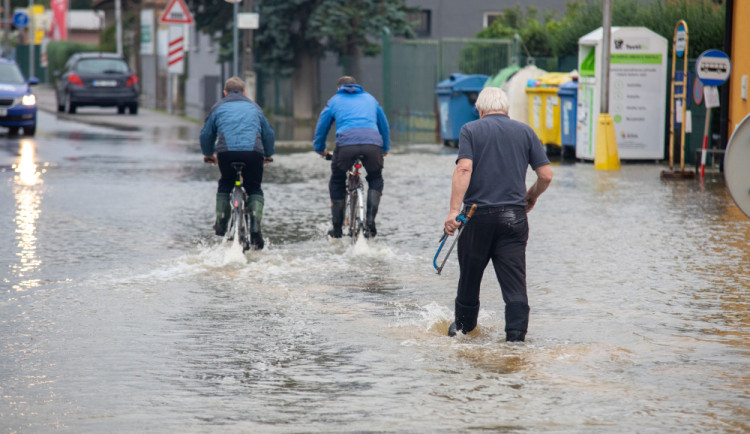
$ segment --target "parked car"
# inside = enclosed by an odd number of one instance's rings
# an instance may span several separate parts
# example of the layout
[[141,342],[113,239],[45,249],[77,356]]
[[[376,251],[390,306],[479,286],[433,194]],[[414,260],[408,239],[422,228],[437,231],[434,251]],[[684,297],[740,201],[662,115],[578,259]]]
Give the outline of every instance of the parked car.
[[0,126],[7,127],[10,135],[18,135],[19,128],[23,128],[24,135],[33,136],[36,130],[37,110],[36,98],[29,86],[39,84],[39,79],[31,77],[27,82],[15,61],[0,58]]
[[137,114],[139,89],[137,75],[132,72],[128,64],[124,58],[113,53],[80,53],[72,55],[66,63],[64,71],[55,71],[57,111],[74,114],[79,106],[117,107],[118,113],[123,115],[127,107],[131,115]]

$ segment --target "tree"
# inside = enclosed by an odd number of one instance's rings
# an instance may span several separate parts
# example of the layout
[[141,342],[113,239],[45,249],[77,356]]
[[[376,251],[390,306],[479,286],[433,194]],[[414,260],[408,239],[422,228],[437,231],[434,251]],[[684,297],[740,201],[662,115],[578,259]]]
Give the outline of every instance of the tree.
[[319,1],[315,0],[261,0],[259,7],[261,19],[260,27],[255,37],[258,56],[258,67],[270,73],[285,76],[291,76],[298,64],[300,54],[312,55],[317,58],[323,54],[323,46],[316,37],[310,35],[308,22],[310,17]]
[[389,28],[394,35],[414,36],[406,15],[412,10],[406,7],[403,0],[321,0],[310,16],[310,34],[319,39],[327,50],[337,54],[345,74],[357,77],[361,76],[361,67],[360,62],[362,55],[374,56],[380,53],[380,45],[372,42],[371,38],[379,40],[385,29]]
[[212,35],[215,42],[218,42],[220,48],[219,51],[218,62],[224,62],[233,60],[233,25],[234,21],[233,10],[233,4],[224,1],[210,0],[190,0],[189,4],[195,23],[196,29],[206,34]]

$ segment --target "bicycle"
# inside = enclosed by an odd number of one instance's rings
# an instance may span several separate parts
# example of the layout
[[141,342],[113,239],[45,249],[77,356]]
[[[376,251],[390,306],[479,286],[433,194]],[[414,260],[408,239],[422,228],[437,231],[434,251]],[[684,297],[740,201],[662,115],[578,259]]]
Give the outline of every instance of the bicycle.
[[234,162],[230,164],[235,169],[237,176],[234,187],[230,195],[231,213],[225,237],[226,241],[231,241],[236,238],[240,243],[244,252],[251,249],[252,246],[251,233],[258,233],[258,225],[255,216],[246,214],[245,207],[248,197],[243,185],[242,171],[246,164],[239,162]]
[[[365,208],[366,198],[360,170],[363,166],[362,163],[363,155],[358,155],[347,173],[346,187],[347,191],[344,222],[343,228],[345,233],[350,237],[352,244],[356,243],[360,235],[365,233]],[[332,160],[333,154],[329,153],[324,156],[326,160]]]

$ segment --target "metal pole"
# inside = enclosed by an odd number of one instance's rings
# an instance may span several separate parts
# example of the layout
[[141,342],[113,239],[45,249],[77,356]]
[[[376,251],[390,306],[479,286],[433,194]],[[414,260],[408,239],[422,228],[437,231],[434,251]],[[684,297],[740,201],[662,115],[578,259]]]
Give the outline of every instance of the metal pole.
[[30,0],[29,35],[29,78],[34,77],[35,75],[34,48],[35,38],[34,15],[34,0]]
[[10,17],[10,0],[4,0],[4,9],[3,44],[3,55],[7,56],[6,50],[9,50],[9,38],[11,18]]
[[168,72],[167,75],[167,113],[171,114],[172,112],[172,74]]
[[603,0],[603,36],[602,59],[601,98],[600,113],[609,113],[609,86],[610,64],[611,28],[612,16],[612,0]]
[[121,0],[115,0],[115,8],[116,30],[116,51],[119,56],[123,56],[122,37],[122,28],[121,5]]
[[235,0],[233,4],[233,17],[234,21],[233,30],[233,76],[239,76],[238,69],[238,16],[239,0]]

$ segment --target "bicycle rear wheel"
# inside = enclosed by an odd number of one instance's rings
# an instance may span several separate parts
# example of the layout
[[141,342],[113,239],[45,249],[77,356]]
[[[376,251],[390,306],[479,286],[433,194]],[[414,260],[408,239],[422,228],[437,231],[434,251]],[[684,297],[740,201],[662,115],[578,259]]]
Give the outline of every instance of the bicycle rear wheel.
[[347,230],[348,235],[353,243],[356,242],[360,232],[360,224],[358,214],[359,196],[357,190],[350,192],[347,199],[347,214],[346,218]]

